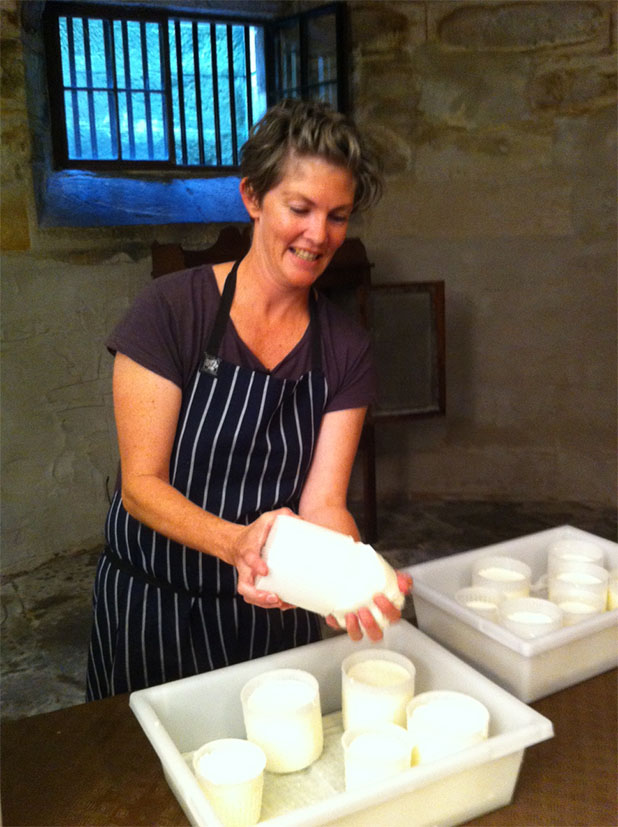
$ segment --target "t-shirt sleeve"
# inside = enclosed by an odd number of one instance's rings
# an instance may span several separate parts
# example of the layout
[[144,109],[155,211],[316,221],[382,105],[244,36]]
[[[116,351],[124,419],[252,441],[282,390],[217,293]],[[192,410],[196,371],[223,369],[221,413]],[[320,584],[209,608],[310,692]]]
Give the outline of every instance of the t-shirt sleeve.
[[160,277],[155,280],[140,293],[131,307],[108,338],[106,344],[111,353],[121,352],[144,367],[171,381],[181,388],[185,387],[198,359],[206,321],[203,314],[204,307],[213,306],[207,299],[206,268],[196,268]]
[[323,307],[321,322],[324,328],[324,344],[325,370],[329,387],[325,412],[369,406],[376,401],[377,391],[377,379],[372,347],[369,334],[346,313],[322,297]]

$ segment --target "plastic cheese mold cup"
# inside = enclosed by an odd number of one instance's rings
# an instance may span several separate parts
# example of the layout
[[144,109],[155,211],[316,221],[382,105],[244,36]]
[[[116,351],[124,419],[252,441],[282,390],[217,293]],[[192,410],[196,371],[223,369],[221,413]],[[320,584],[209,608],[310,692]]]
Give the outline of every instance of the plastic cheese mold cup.
[[371,611],[377,623],[383,628],[388,622],[373,600],[375,594],[382,593],[399,608],[403,606],[404,596],[399,589],[396,572],[371,546],[355,541],[351,537],[288,515],[280,515],[274,521],[261,554],[269,567],[268,575],[256,577],[256,587],[276,594],[283,600],[291,604],[325,616],[332,613],[340,624],[345,627],[345,614],[365,606]]
[[414,744],[412,761],[413,765],[428,763],[479,743],[488,737],[489,723],[489,711],[481,702],[466,694],[447,690],[436,690],[422,693],[412,700],[407,706],[407,728]]
[[341,741],[344,753],[345,790],[364,788],[404,771],[411,767],[412,739],[405,728],[394,724],[386,724],[381,726],[362,730],[347,730],[343,735]]
[[614,569],[609,573],[608,596],[608,610],[618,609],[618,569]]
[[481,586],[495,590],[509,597],[525,597],[529,596],[531,577],[531,569],[525,562],[505,556],[488,556],[479,558],[474,563],[472,569],[472,583],[476,586]]
[[194,753],[193,760],[193,768],[199,784],[220,821],[227,827],[249,827],[259,822],[263,788],[263,773],[267,759],[263,752],[257,745],[241,739],[228,738],[216,740],[208,743]]
[[406,727],[406,706],[414,694],[416,671],[414,665],[408,658],[392,650],[375,648],[362,650],[351,654],[342,661],[342,717],[344,730],[353,729],[364,729],[390,723]]
[[305,768],[319,757],[323,748],[323,732],[318,680],[310,673],[296,669],[275,669],[261,674],[250,680],[241,691],[241,701],[247,738],[261,747],[266,755],[266,770],[275,773],[289,773]]
[[583,563],[575,561],[571,561],[562,564],[558,570],[548,576],[548,594],[550,600],[560,606],[564,614],[564,625],[571,625],[606,610],[607,604],[609,573],[605,568],[592,563]]
[[570,537],[566,537],[555,541],[549,545],[547,553],[547,569],[549,576],[557,571],[566,563],[593,563],[600,566],[604,564],[604,549],[599,545],[587,540]]
[[527,598],[519,598],[505,599],[500,606],[500,620],[503,626],[524,639],[532,639],[557,630],[563,625],[563,611],[559,606],[547,600],[529,597]]
[[504,598],[502,594],[497,590],[481,586],[470,586],[459,589],[455,594],[455,600],[461,605],[473,611],[477,614],[483,617],[496,622],[499,620],[499,605]]

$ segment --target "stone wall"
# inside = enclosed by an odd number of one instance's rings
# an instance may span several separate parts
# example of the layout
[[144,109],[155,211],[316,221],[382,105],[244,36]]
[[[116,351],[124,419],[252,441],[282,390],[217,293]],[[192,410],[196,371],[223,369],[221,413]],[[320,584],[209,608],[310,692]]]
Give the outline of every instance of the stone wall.
[[[350,2],[354,114],[385,151],[388,185],[382,204],[350,229],[366,242],[376,282],[445,279],[447,314],[447,415],[442,418],[385,424],[378,431],[378,487],[380,496],[572,500],[609,504],[615,501],[616,282],[615,219],[616,61],[614,3],[604,2]],[[51,556],[97,545],[117,464],[110,393],[111,360],[103,347],[105,335],[149,277],[151,240],[178,240],[191,247],[211,243],[220,228],[185,224],[90,229],[42,228],[37,223],[32,166],[45,153],[30,136],[34,107],[27,101],[22,40],[28,53],[29,72],[37,58],[35,33],[21,30],[20,2],[5,0],[1,7],[3,369],[2,374],[2,560],[4,572],[30,568]]]
[[447,374],[447,417],[381,425],[378,437],[380,495],[559,499],[615,503],[616,439],[616,77],[615,4],[592,2],[431,2],[353,3],[354,97],[357,117],[383,147],[388,166],[388,185],[383,203],[364,221],[361,231],[375,265],[375,282],[444,279],[446,288]]

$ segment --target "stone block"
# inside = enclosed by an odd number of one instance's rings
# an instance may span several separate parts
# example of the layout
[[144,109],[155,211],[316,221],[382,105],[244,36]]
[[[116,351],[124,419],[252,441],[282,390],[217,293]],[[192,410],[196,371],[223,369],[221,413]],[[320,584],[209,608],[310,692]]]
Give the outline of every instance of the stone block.
[[528,94],[532,110],[548,111],[563,114],[570,112],[583,113],[615,104],[617,85],[617,73],[616,54],[593,57],[587,56],[576,58],[571,56],[545,62],[539,67],[529,85]]
[[525,51],[541,49],[549,47],[595,47],[607,44],[610,19],[610,4],[595,2],[553,2],[475,3],[457,3],[458,8],[443,9],[443,14],[436,23],[436,37],[443,45],[470,50],[492,50]]
[[355,2],[352,9],[351,24],[352,46],[359,56],[369,56],[379,54],[390,55],[394,52],[401,51],[416,43],[425,42],[425,15],[422,3],[399,2],[390,3],[373,2]]
[[455,127],[468,130],[481,127],[502,126],[527,122],[530,117],[530,108],[525,94],[530,70],[528,57],[514,54],[475,54],[445,50],[433,44],[418,48],[413,57],[414,88],[420,90],[420,98],[418,104],[419,114],[436,127]]
[[0,201],[0,250],[8,252],[26,251],[30,249],[30,236],[27,195],[21,182],[6,182],[2,183],[2,197]]
[[0,41],[0,95],[4,101],[23,97],[24,84],[24,80],[21,43],[18,39],[8,39],[3,31],[3,35]]

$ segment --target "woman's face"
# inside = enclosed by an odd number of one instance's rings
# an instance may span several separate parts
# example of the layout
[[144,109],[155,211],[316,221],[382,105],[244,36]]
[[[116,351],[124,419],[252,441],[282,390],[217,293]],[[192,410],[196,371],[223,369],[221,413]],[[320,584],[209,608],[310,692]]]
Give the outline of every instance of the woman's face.
[[337,249],[344,241],[354,200],[355,180],[349,171],[316,156],[291,156],[286,163],[281,181],[264,196],[260,205],[252,195],[244,178],[241,184],[241,191],[245,205],[254,223],[252,249],[258,256],[259,263],[267,268],[268,274],[284,286],[309,287],[327,267]]

